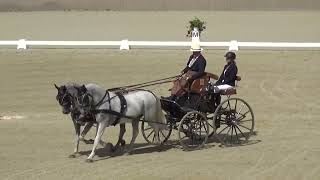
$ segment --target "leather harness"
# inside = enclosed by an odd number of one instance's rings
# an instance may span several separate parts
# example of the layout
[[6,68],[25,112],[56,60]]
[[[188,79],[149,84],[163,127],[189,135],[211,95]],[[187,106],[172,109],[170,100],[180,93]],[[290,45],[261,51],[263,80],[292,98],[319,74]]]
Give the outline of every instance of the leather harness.
[[[100,106],[101,105],[105,102],[104,100],[107,95],[108,97],[109,109],[92,109],[91,111],[93,114],[104,113],[110,114],[116,116],[116,120],[111,124],[114,126],[119,123],[120,119],[123,118],[136,119],[138,118],[129,117],[124,115],[124,114],[127,109],[127,102],[123,94],[125,93],[123,91],[119,91],[115,93],[116,95],[111,98],[108,91],[107,90],[104,96],[100,101],[100,102],[95,105],[94,107]],[[120,108],[120,112],[119,112],[112,110],[110,102],[113,98],[117,97],[119,98],[121,107]]]

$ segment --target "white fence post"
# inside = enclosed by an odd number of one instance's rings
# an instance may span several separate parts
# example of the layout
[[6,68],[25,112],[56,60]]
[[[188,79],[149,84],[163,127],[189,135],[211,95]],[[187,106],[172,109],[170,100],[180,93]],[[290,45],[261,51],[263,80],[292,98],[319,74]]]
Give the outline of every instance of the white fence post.
[[231,40],[233,41],[230,41],[229,51],[238,51],[239,49],[238,42],[235,40]]
[[27,49],[27,47],[26,40],[24,39],[20,39],[19,41],[18,39],[17,47],[18,51],[20,49],[25,49],[23,50]]
[[126,38],[126,40],[122,40],[120,46],[120,50],[130,50],[129,42]]

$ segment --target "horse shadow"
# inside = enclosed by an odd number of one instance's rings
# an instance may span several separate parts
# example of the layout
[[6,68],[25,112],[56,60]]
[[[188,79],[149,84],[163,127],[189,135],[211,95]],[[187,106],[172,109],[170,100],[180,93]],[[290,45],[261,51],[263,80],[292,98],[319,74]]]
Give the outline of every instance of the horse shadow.
[[[176,142],[170,140],[164,144],[158,145],[151,145],[148,143],[138,143],[134,145],[134,149],[128,154],[126,152],[124,149],[124,147],[120,147],[119,149],[114,152],[109,151],[105,148],[104,147],[95,149],[97,150],[96,151],[95,155],[100,158],[93,161],[99,161],[125,155],[131,155],[145,154],[157,152],[164,152],[176,147]],[[91,152],[91,150],[86,150],[88,151],[81,151],[77,153],[81,156],[89,156],[89,155]]]

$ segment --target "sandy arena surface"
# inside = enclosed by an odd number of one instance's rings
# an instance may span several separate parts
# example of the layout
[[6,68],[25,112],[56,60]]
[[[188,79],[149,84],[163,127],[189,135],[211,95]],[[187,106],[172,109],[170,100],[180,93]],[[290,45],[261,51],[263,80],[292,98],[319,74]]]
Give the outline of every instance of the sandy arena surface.
[[[220,147],[218,143],[210,142],[201,150],[189,152],[183,151],[176,142],[177,138],[176,131],[172,136],[173,143],[162,147],[147,145],[140,133],[137,140],[137,149],[130,156],[117,156],[107,153],[100,146],[93,163],[86,163],[85,159],[93,146],[82,143],[80,147],[81,155],[74,159],[67,158],[73,151],[74,132],[69,116],[63,115],[55,99],[56,93],[53,83],[60,84],[71,81],[82,83],[94,82],[107,88],[152,80],[174,75],[183,68],[186,60],[190,53],[188,50],[137,50],[125,51],[98,49],[94,50],[84,49],[49,49],[20,51],[5,49],[0,49],[0,116],[20,115],[26,118],[0,121],[0,179],[31,179],[134,179],[174,180],[203,179],[245,179],[318,180],[320,176],[320,120],[320,83],[320,51],[239,51],[237,63],[242,80],[239,84],[237,97],[245,99],[252,107],[256,117],[256,134],[246,146],[228,148]],[[42,26],[48,30],[39,35],[35,29],[24,30],[25,34],[21,33],[19,29],[12,28],[10,33],[5,27],[0,36],[0,39],[10,39],[30,33],[36,39],[57,38],[61,32],[62,37],[68,37],[73,28],[60,27],[61,31]],[[203,52],[207,60],[207,72],[220,73],[224,65],[223,50],[208,50]],[[103,137],[104,140],[115,143],[118,135],[118,127],[109,127]],[[158,95],[168,95],[168,85],[149,88]],[[306,40],[312,40],[313,34],[299,25],[301,35],[305,34]],[[89,32],[96,38],[98,33],[87,29],[83,39],[90,39]],[[128,143],[132,135],[129,126],[125,138]],[[80,40],[83,32],[79,31],[71,39]],[[132,33],[137,37],[142,36],[134,25]],[[10,13],[0,14],[1,23],[6,17],[11,17]],[[284,40],[291,37],[293,31],[282,36]],[[160,39],[165,36],[158,31],[159,37],[154,34],[150,36]],[[30,22],[18,22],[28,24],[37,23],[29,18]],[[94,131],[91,131],[87,138],[93,138]],[[228,31],[220,37],[229,38]],[[302,40],[303,36],[297,36],[296,39]],[[179,28],[172,31],[178,33]],[[295,24],[290,20],[288,24]],[[118,37],[122,36],[119,31]]]

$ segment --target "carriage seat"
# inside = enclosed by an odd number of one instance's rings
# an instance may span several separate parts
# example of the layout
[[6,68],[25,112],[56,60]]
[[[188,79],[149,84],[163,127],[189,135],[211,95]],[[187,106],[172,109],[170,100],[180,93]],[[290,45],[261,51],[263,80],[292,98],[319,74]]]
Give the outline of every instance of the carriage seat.
[[[228,95],[228,96],[237,94],[236,87],[234,87],[224,90],[220,91],[220,94],[223,95]],[[241,76],[236,75],[238,76],[236,76],[236,81],[241,81]]]
[[229,88],[225,90],[221,90],[220,93],[222,95],[229,95],[227,96],[232,95],[233,95],[237,94],[236,88],[234,87],[230,88]]

